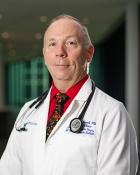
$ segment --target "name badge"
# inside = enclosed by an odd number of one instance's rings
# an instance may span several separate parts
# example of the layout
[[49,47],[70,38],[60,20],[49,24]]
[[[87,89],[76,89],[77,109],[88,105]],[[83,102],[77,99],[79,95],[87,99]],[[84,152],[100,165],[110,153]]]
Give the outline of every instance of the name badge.
[[[74,133],[77,134],[81,134],[90,135],[94,135],[95,134],[95,130],[96,122],[92,121],[84,121],[83,120],[84,124],[83,130],[79,133]],[[69,126],[68,126],[65,131],[67,132],[71,132]]]

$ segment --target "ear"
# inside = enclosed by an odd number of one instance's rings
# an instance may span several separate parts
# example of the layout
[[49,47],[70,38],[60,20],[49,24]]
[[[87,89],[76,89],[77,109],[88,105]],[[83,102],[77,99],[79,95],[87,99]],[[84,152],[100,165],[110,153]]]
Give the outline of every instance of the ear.
[[45,65],[46,64],[45,53],[45,51],[44,46],[42,50],[44,61]]
[[94,47],[92,46],[90,46],[87,51],[86,57],[87,61],[87,62],[91,62],[94,52]]
[[42,50],[43,56],[45,55],[45,51],[44,46]]

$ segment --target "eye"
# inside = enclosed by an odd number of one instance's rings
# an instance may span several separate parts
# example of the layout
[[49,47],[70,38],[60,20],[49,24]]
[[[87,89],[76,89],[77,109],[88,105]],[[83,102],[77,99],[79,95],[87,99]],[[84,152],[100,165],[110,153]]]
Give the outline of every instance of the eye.
[[56,43],[54,42],[49,42],[48,45],[48,47],[52,47],[56,46]]
[[76,40],[69,40],[67,41],[66,42],[66,46],[69,47],[77,47],[78,43]]

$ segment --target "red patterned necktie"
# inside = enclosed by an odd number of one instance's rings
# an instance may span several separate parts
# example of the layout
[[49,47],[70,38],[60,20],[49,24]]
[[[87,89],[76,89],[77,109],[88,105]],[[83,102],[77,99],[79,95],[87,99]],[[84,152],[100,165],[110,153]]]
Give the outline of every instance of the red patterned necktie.
[[46,137],[48,138],[48,137],[56,124],[59,120],[61,117],[63,112],[63,108],[64,104],[68,98],[68,96],[66,94],[62,93],[57,93],[55,97],[56,102],[56,106],[54,111],[51,117],[50,116],[50,120],[47,125]]

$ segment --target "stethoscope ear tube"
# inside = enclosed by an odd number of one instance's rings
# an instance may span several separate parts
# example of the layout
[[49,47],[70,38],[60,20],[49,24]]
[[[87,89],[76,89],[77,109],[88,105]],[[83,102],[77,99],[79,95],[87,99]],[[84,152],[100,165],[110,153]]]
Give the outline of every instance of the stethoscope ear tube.
[[83,130],[84,126],[84,122],[83,119],[89,105],[94,94],[95,88],[95,86],[93,82],[92,83],[92,92],[90,94],[84,107],[78,118],[75,118],[71,120],[70,125],[69,127],[71,132],[75,133],[79,133]]
[[39,104],[38,102],[36,106],[35,105],[36,110],[44,101],[48,93],[48,91],[46,91],[43,95],[40,101],[39,100]]
[[[48,91],[46,91],[40,95],[35,101],[33,101],[33,103],[30,104],[29,108],[31,109],[35,104],[37,104],[35,107],[37,109],[40,106],[46,97],[48,93]],[[39,102],[39,103],[38,102]],[[37,103],[38,103],[38,104]]]

